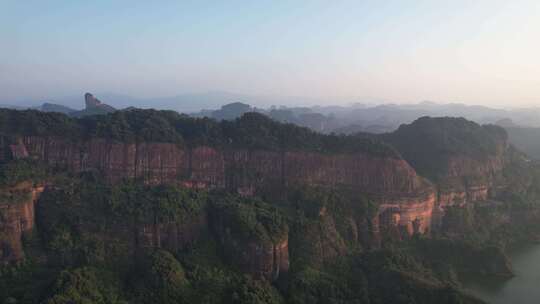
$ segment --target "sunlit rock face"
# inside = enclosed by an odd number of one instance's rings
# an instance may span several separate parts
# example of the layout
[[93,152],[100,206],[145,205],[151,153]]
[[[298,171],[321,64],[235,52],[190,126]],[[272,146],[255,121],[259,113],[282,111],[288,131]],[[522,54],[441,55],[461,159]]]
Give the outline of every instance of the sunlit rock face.
[[418,188],[415,192],[408,195],[392,196],[385,196],[380,199],[379,211],[377,221],[379,226],[379,230],[390,234],[397,238],[406,238],[416,234],[427,234],[431,232],[432,224],[433,211],[437,203],[437,194],[434,187],[429,183],[425,182],[423,188]]
[[17,199],[10,199],[4,198],[0,203],[0,263],[14,262],[22,260],[24,256],[22,241],[24,234],[29,233],[34,229],[35,217],[34,204],[43,190],[42,186],[34,186],[30,183],[22,183],[8,189],[1,189],[5,193],[12,193],[16,195]]

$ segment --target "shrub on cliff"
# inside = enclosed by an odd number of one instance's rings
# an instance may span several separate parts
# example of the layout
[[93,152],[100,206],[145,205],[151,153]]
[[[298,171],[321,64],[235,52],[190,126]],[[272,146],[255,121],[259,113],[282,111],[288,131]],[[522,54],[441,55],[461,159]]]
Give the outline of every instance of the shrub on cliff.
[[137,273],[135,273],[134,286],[133,285],[135,298],[140,300],[143,303],[181,303],[189,298],[190,288],[190,284],[185,275],[183,267],[175,258],[172,254],[164,250],[156,250],[147,254],[139,264]]
[[284,303],[284,301],[278,290],[265,280],[255,280],[247,276],[244,276],[237,280],[230,295],[225,299],[224,303],[249,304],[277,304]]
[[355,269],[353,278],[348,275],[351,270],[338,272],[338,268],[324,271],[308,268],[300,272],[293,274],[291,280],[287,294],[288,296],[288,303],[295,304],[326,303],[369,303],[369,294],[367,288],[367,283],[364,273],[359,269]]
[[119,288],[119,284],[111,273],[93,268],[86,267],[72,270],[67,270],[61,272],[52,289],[52,295],[44,302],[47,304],[69,304],[74,303],[89,304],[93,303],[102,304],[118,304],[127,302],[121,299]]
[[192,218],[201,214],[204,210],[207,199],[206,192],[202,191],[198,191],[167,185],[161,185],[155,186],[145,185],[135,182],[126,182],[112,188],[112,193],[107,203],[112,213],[120,217],[127,216],[141,222],[154,223],[179,222]]
[[4,163],[0,163],[0,187],[7,187],[16,185],[18,183],[27,181],[30,182],[43,182],[46,178],[49,173],[45,165],[39,162],[33,160],[27,159],[22,159],[20,160],[14,160]]
[[[343,247],[347,246],[347,251],[361,250],[363,241],[368,241],[364,237],[367,233],[369,222],[375,217],[378,207],[374,202],[345,188],[332,190],[319,187],[297,187],[288,192],[288,201],[294,207],[296,215],[293,221],[294,225],[291,231],[291,237],[299,241],[291,245],[291,251],[299,252],[304,263],[312,259],[306,259],[306,253],[312,252],[309,248],[315,246],[315,253],[321,242],[325,242],[326,251],[331,252],[337,249],[343,253]],[[300,248],[294,248],[301,244],[305,245]],[[316,254],[311,258],[317,259]],[[309,240],[308,236],[313,236]]]
[[212,198],[211,210],[212,216],[216,223],[215,225],[217,230],[228,230],[233,236],[246,241],[259,241],[276,243],[282,240],[287,236],[288,228],[285,217],[281,214],[279,210],[260,200],[255,198],[246,198],[231,195],[217,196]]

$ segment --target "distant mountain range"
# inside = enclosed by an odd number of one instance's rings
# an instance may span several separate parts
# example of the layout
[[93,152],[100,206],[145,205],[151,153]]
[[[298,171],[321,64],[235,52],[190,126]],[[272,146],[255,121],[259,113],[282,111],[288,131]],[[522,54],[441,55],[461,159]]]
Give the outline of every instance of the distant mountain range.
[[[320,99],[304,97],[284,96],[266,96],[242,94],[220,91],[210,91],[212,92],[192,93],[188,93],[167,97],[141,98],[125,95],[113,93],[98,93],[94,95],[101,99],[106,101],[112,106],[119,109],[130,107],[164,109],[172,110],[183,113],[197,112],[206,109],[216,109],[225,104],[236,102],[248,103],[258,107],[269,107],[273,105],[292,105],[296,106],[326,104],[338,104],[345,103],[349,101],[342,98],[324,99]],[[72,96],[52,98],[47,98],[45,102],[60,105],[75,109],[81,109],[83,100],[79,94],[78,96]],[[34,108],[38,105],[42,104],[45,100],[22,100],[8,101],[0,100],[0,107],[9,108]],[[318,107],[322,111],[328,111],[334,107]],[[25,105],[23,106],[14,106],[16,105]]]
[[[100,94],[99,97],[108,103],[104,103],[89,93],[84,96],[85,108],[81,110],[81,97],[58,99],[54,102],[46,102],[39,106],[28,107],[0,104],[0,107],[19,109],[31,108],[47,112],[60,112],[76,117],[99,114],[105,114],[119,109],[134,108],[146,108],[167,109],[187,113],[191,116],[230,120],[238,117],[247,112],[260,112],[280,122],[292,123],[310,128],[318,132],[347,134],[362,133],[385,133],[395,131],[400,125],[410,123],[423,116],[439,117],[443,116],[456,117],[463,117],[481,124],[497,124],[508,130],[511,142],[533,158],[540,159],[540,107],[516,109],[500,109],[483,106],[459,104],[460,103],[442,104],[427,101],[416,104],[384,104],[372,106],[357,103],[346,106],[260,106],[286,104],[291,105],[316,104],[319,100],[291,97],[267,97],[253,96],[223,92],[210,92],[208,93],[179,95],[174,97],[143,99],[117,94]],[[328,104],[333,101],[324,101]]]
[[[114,108],[119,109],[130,107],[164,109],[172,110],[183,113],[194,113],[206,115],[215,111],[219,111],[222,105],[234,103],[241,103],[249,105],[254,109],[263,109],[267,112],[274,111],[277,116],[286,121],[285,116],[291,115],[285,111],[292,111],[295,116],[304,115],[302,125],[310,126],[319,131],[328,132],[339,130],[346,133],[358,130],[376,130],[383,131],[396,129],[400,124],[409,123],[422,116],[448,116],[463,117],[481,123],[494,123],[507,119],[520,126],[533,127],[540,127],[540,108],[506,109],[500,109],[483,106],[467,105],[458,103],[442,104],[427,101],[416,104],[390,104],[368,105],[360,103],[351,103],[354,99],[347,100],[339,99],[319,99],[299,97],[260,96],[217,91],[210,92],[182,94],[170,97],[146,98],[137,98],[125,95],[110,93],[94,94]],[[1,101],[2,107],[19,108],[37,108],[44,111],[52,110],[65,113],[69,113],[81,109],[83,99],[79,96],[50,99],[40,106],[20,106],[23,102],[12,103]],[[349,102],[349,106],[320,106],[326,104],[345,104]],[[35,101],[28,101],[28,105],[42,104]],[[19,106],[9,106],[11,104]]]
[[463,117],[481,124],[497,124],[507,127],[540,127],[540,108],[529,108],[508,110],[492,108],[483,106],[473,106],[462,104],[438,104],[430,102],[424,102],[417,104],[386,104],[374,106],[359,105],[323,107],[319,106],[309,107],[272,107],[264,109],[251,106],[247,104],[239,103],[228,104],[217,110],[206,110],[191,114],[197,116],[206,116],[218,119],[230,119],[238,117],[249,111],[261,112],[279,121],[295,123],[325,133],[335,132],[348,134],[360,132],[381,133],[392,131],[396,129],[402,124],[409,123],[423,116],[440,117]]

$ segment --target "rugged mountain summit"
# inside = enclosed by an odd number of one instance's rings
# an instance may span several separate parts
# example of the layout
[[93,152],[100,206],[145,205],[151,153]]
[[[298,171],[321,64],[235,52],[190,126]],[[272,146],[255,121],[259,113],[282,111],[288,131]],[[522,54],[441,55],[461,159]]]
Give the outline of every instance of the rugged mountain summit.
[[89,110],[97,108],[103,109],[104,111],[111,112],[115,110],[114,108],[108,105],[103,103],[98,99],[94,97],[91,93],[85,93],[84,97],[85,99],[85,105],[87,110]]

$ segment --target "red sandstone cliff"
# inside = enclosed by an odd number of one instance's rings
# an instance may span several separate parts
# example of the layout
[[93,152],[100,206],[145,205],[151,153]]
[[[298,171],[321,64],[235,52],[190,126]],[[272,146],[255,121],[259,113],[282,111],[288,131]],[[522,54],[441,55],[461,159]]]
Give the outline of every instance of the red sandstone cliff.
[[[331,155],[311,152],[291,151],[283,152],[236,150],[220,150],[205,146],[186,148],[167,143],[118,143],[95,139],[85,142],[73,142],[55,137],[25,137],[20,141],[30,156],[45,161],[50,164],[78,171],[97,169],[103,172],[108,181],[117,182],[125,178],[140,178],[149,183],[176,183],[190,187],[211,188],[228,188],[249,196],[256,189],[273,185],[281,187],[295,184],[330,187],[343,186],[354,189],[360,194],[368,194],[381,203],[381,217],[372,220],[370,225],[356,224],[356,219],[350,219],[356,241],[378,238],[379,224],[396,226],[407,234],[428,232],[435,194],[433,188],[416,175],[415,171],[402,159],[376,157],[364,154],[345,154]],[[241,267],[253,273],[270,278],[288,269],[288,241],[284,240],[280,244],[250,243],[243,247],[235,246],[233,242],[227,244],[228,252],[241,256],[242,263]],[[204,225],[203,220],[185,224],[173,223],[146,226],[140,229],[138,238],[141,246],[156,246],[176,250],[194,239]],[[318,245],[321,256],[330,258],[336,254],[343,254],[345,246],[337,236],[321,236]],[[397,221],[387,221],[387,210],[392,210],[392,218],[398,217]]]
[[[346,253],[345,239],[355,242],[376,242],[380,232],[397,232],[399,237],[406,237],[416,233],[425,234],[436,228],[447,206],[464,204],[468,202],[487,199],[489,190],[496,175],[502,170],[504,163],[499,156],[482,161],[468,158],[450,158],[447,164],[447,184],[443,187],[435,185],[418,176],[413,168],[403,159],[385,158],[362,154],[329,154],[295,151],[282,152],[237,150],[221,150],[204,146],[188,148],[168,143],[120,143],[97,139],[84,142],[74,142],[55,137],[23,137],[18,147],[26,151],[29,156],[75,171],[99,169],[108,181],[115,183],[125,178],[139,178],[148,183],[175,183],[189,187],[202,188],[227,188],[248,196],[259,188],[271,186],[306,185],[329,187],[345,186],[362,194],[367,194],[379,204],[378,216],[370,220],[350,218],[346,219],[350,227],[348,235],[341,235],[336,229],[333,217],[324,217],[319,228],[311,227],[313,255],[324,261]],[[226,254],[243,270],[258,276],[274,280],[280,273],[288,270],[289,260],[289,249],[288,238],[275,243],[269,242],[240,242],[230,237],[223,228],[218,234]],[[136,229],[136,245],[146,247],[160,247],[175,251],[183,248],[196,239],[207,226],[207,219],[203,217],[184,223],[174,223],[147,225]],[[1,238],[4,261],[20,260],[23,255],[21,241],[22,234],[33,226],[33,203],[38,192],[31,199],[21,205],[0,208],[8,219],[0,229],[10,236]]]
[[101,170],[109,181],[116,182],[124,178],[140,178],[149,183],[173,182],[191,187],[210,188],[229,188],[248,195],[258,188],[270,185],[282,185],[304,184],[329,187],[342,186],[352,187],[359,192],[370,194],[380,203],[380,221],[383,226],[393,224],[410,234],[414,232],[424,233],[430,230],[433,213],[437,214],[435,222],[441,217],[446,206],[475,201],[486,200],[494,179],[504,166],[503,156],[507,145],[504,141],[498,145],[496,155],[481,159],[458,156],[447,157],[442,165],[445,174],[438,183],[438,193],[426,182],[420,178],[404,159],[384,158],[361,154],[344,154],[330,155],[310,152],[290,151],[285,152],[234,150],[221,150],[203,146],[188,148],[168,143],[117,143],[95,138],[87,142],[73,142],[53,137],[25,137],[21,140],[30,156],[44,160],[50,164],[64,166],[76,171],[93,168]]
[[403,159],[383,158],[359,154],[330,155],[305,152],[283,152],[232,150],[220,150],[203,146],[190,149],[167,143],[115,143],[97,139],[81,143],[74,143],[59,138],[25,137],[23,141],[30,156],[38,158],[54,165],[64,166],[76,171],[94,168],[101,170],[109,181],[115,182],[125,178],[141,178],[150,183],[173,182],[192,182],[204,184],[208,187],[254,188],[271,183],[277,183],[283,185],[296,183],[313,185],[330,186],[343,185],[357,188],[359,192],[370,193],[410,193],[422,186],[414,170]]
[[[403,218],[394,223],[409,233],[415,231],[413,221],[419,225],[418,232],[423,233],[429,231],[429,226],[434,193],[432,187],[417,176],[415,171],[402,159],[377,157],[364,154],[343,154],[331,155],[311,152],[291,151],[283,152],[236,150],[219,150],[205,146],[186,148],[171,143],[117,143],[95,138],[87,142],[73,142],[53,137],[24,137],[22,141],[31,157],[39,158],[53,165],[65,166],[75,171],[86,170],[92,168],[101,170],[109,181],[116,182],[124,178],[140,178],[149,183],[161,183],[166,182],[177,183],[192,187],[213,188],[221,188],[225,187],[248,195],[258,188],[273,185],[284,186],[298,184],[329,187],[344,186],[352,188],[360,193],[369,194],[382,203],[381,212],[387,210],[389,205]],[[383,224],[392,223],[384,219]]]
[[[44,187],[35,187],[29,183],[22,183],[8,189],[2,189],[4,194],[0,204],[0,262],[5,262],[20,261],[24,255],[22,243],[23,235],[30,232],[34,227],[35,216],[34,211],[34,204],[42,191]],[[17,199],[10,198],[11,195],[17,196]]]

